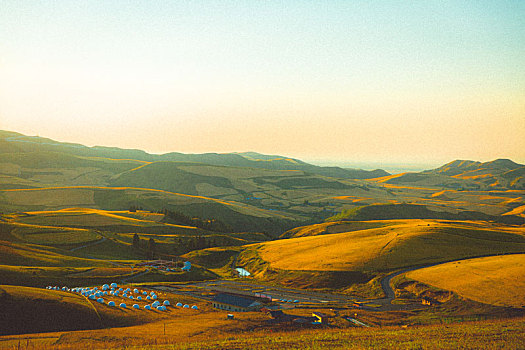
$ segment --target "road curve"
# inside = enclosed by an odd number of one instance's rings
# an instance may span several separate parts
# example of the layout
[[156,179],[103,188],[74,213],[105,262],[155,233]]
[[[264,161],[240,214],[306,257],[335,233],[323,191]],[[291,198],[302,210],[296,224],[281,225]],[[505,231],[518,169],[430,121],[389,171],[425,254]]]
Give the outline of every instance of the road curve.
[[381,279],[381,284],[385,297],[378,300],[393,300],[395,297],[395,293],[391,286],[391,280],[395,277],[408,272],[425,268],[439,265],[452,262],[461,261],[472,259],[497,256],[512,255],[525,254],[525,252],[515,252],[513,253],[490,254],[468,257],[464,258],[445,261],[421,266],[413,267],[401,270],[390,274]]

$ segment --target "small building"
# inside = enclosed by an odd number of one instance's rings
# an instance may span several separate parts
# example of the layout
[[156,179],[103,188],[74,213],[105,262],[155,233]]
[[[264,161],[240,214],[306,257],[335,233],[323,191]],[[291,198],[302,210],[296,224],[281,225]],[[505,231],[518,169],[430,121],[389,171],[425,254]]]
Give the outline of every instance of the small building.
[[320,312],[313,312],[312,315],[315,319],[314,323],[319,323],[324,324],[328,322],[328,315],[325,314]]
[[282,319],[286,316],[285,315],[282,310],[278,310],[266,309],[266,312],[271,318],[276,319]]
[[184,264],[183,268],[182,266],[182,271],[190,271],[191,269],[191,262],[187,261],[185,261]]
[[219,309],[223,310],[240,312],[253,311],[258,311],[262,307],[262,303],[252,298],[244,296],[226,293],[220,293],[215,296],[212,300],[213,307]]

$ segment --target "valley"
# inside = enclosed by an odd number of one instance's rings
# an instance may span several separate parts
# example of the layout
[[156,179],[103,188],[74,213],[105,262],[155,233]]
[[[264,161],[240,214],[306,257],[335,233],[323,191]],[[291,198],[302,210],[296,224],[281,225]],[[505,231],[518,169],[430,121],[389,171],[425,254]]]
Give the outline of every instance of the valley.
[[[206,154],[171,153],[156,155],[137,150],[84,146],[0,131],[0,270],[1,348],[14,348],[24,343],[44,349],[74,349],[87,338],[86,350],[108,344],[117,349],[129,346],[160,348],[167,346],[216,348],[237,342],[270,348],[266,334],[273,331],[283,339],[294,333],[309,339],[323,333],[341,346],[348,345],[334,334],[347,334],[368,344],[364,337],[389,338],[395,345],[420,344],[417,340],[399,340],[406,336],[415,337],[444,323],[450,328],[442,332],[471,334],[473,341],[485,341],[476,337],[474,329],[482,329],[485,339],[499,330],[499,323],[512,330],[523,325],[525,314],[522,277],[525,273],[525,197],[524,166],[502,158],[491,162],[454,161],[436,169],[415,173],[389,174],[381,170],[365,170],[315,166],[293,158],[252,153]],[[172,304],[178,302],[199,307],[193,310],[169,305],[166,310],[147,311],[143,300],[125,309],[109,306],[108,301],[125,302],[122,295],[105,296],[101,303],[72,291],[75,287],[99,288],[108,283],[157,293]],[[233,311],[212,306],[223,295],[258,302],[261,310]],[[522,333],[510,331],[504,341],[518,346],[525,342]],[[250,275],[240,276],[236,269],[242,268]]]

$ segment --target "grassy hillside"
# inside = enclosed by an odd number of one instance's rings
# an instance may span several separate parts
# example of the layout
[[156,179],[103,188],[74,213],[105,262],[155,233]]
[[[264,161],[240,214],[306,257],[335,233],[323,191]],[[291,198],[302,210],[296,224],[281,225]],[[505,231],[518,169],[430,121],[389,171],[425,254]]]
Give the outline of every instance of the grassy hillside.
[[[155,210],[169,209],[182,212],[187,215],[203,218],[218,218],[238,231],[257,231],[274,232],[290,225],[293,221],[305,218],[298,215],[291,215],[281,212],[262,209],[247,204],[221,200],[200,196],[187,195],[160,190],[123,187],[114,188],[85,186],[77,186],[75,187],[57,187],[21,190],[0,190],[0,209],[5,212],[26,211],[53,211],[74,207],[122,211],[133,205]],[[141,221],[141,227],[146,220],[128,219],[128,225]],[[94,213],[93,218],[97,217],[101,220],[100,215]],[[116,226],[122,225],[122,218]],[[150,222],[149,226],[159,225]],[[65,212],[61,219],[65,220]],[[108,220],[106,214],[104,220]]]
[[[489,215],[484,213],[466,210],[455,212],[431,210],[426,205],[418,204],[380,204],[376,205],[361,206],[346,210],[327,219],[327,221],[352,220],[354,221],[367,220],[411,219],[437,219],[460,220],[488,220],[511,224],[521,224],[525,223],[524,219],[518,216],[513,215],[499,216]],[[440,209],[434,206],[433,209]]]
[[391,175],[373,179],[370,181],[387,184],[409,185],[415,187],[426,187],[454,189],[465,189],[476,190],[481,188],[480,184],[469,179],[460,179],[438,174],[416,173],[403,173],[399,174]]
[[357,231],[394,225],[399,222],[393,221],[388,221],[378,220],[376,221],[337,221],[333,222],[333,221],[323,223],[304,226],[294,228],[283,233],[279,238],[293,238],[309,236],[314,236],[328,234],[348,232]]
[[[513,252],[525,252],[525,229],[478,222],[457,222],[438,220],[405,220],[397,223],[386,222],[384,227],[338,233],[278,240],[251,246],[240,254],[239,263],[245,265],[247,270],[253,273],[256,278],[269,279],[305,280],[308,274],[325,283],[331,282],[319,276],[325,274],[330,278],[341,278],[343,273],[348,274],[347,285],[366,279],[388,271],[410,267],[483,255]],[[344,285],[344,282],[333,280],[331,284]],[[351,279],[351,271],[356,273],[355,280]]]
[[84,297],[70,293],[27,287],[0,285],[0,335],[45,332],[61,330],[94,329],[102,327],[100,316],[90,302]]
[[[64,331],[101,329],[95,332],[104,332],[111,327],[126,327],[112,330],[115,335],[119,329],[125,332],[136,328],[148,333],[149,324],[158,322],[157,326],[168,320],[188,318],[197,313],[193,310],[187,310],[171,307],[163,312],[149,311],[142,309],[147,301],[133,301],[141,306],[141,310],[135,310],[130,307],[126,309],[115,307],[109,307],[106,303],[102,304],[95,302],[75,293],[27,287],[0,285],[0,335]],[[208,311],[210,307],[201,301],[188,296],[174,295],[170,293],[157,291],[160,300],[171,300],[174,305],[176,301],[192,304],[197,304],[202,311]],[[92,339],[88,336],[75,344],[76,348],[89,346],[94,344],[87,345]],[[104,300],[114,300],[118,305],[121,301],[130,304],[130,300],[119,297],[107,296]],[[70,335],[82,338],[85,332],[73,333],[69,332],[64,334],[66,339]],[[0,338],[0,347],[4,348],[6,341],[13,338]],[[36,339],[53,337],[53,333]],[[105,341],[112,339],[107,333]],[[41,348],[42,344],[38,344],[36,348]],[[106,346],[99,346],[96,348],[106,348]],[[61,341],[54,345],[61,345]]]
[[[263,231],[281,234],[284,229],[306,223],[320,222],[338,212],[352,210],[357,206],[380,204],[421,204],[440,212],[473,211],[495,216],[510,213],[524,201],[525,167],[510,161],[500,160],[485,163],[467,162],[451,163],[444,168],[426,172],[401,174],[389,176],[386,172],[314,166],[292,158],[262,155],[254,153],[238,154],[215,154],[188,155],[177,153],[152,155],[142,151],[103,147],[87,147],[76,144],[62,143],[39,137],[30,137],[11,132],[0,132],[0,212],[39,211],[78,207],[86,207],[109,210],[124,210],[134,205],[153,210],[167,208],[202,217],[214,217],[226,221],[238,231]],[[510,198],[499,200],[501,193],[493,195],[494,191],[505,192],[509,189],[522,191],[502,193]],[[7,192],[7,190],[35,189],[42,192]],[[182,201],[183,194],[195,196],[191,201]],[[474,168],[463,169],[462,163],[474,164]],[[446,189],[448,195],[432,195]],[[460,218],[481,218],[471,214]],[[458,174],[450,169],[462,169]]]
[[483,163],[463,160],[457,160],[444,165],[436,169],[425,172],[425,174],[432,175],[445,175],[452,178],[464,181],[471,181],[479,184],[480,188],[493,189],[501,188],[518,189],[525,189],[525,183],[523,176],[525,173],[525,166],[514,162],[508,159],[498,159],[493,161]]
[[0,265],[28,266],[71,266],[76,267],[87,266],[112,266],[109,262],[78,257],[67,251],[46,246],[27,244],[12,243],[7,241],[0,241]]
[[193,251],[186,254],[182,256],[184,258],[194,262],[200,265],[205,266],[211,268],[220,268],[231,263],[234,257],[237,256],[242,249],[242,247],[216,247],[206,249]]
[[168,153],[161,155],[149,154],[141,150],[123,149],[112,147],[88,147],[78,144],[64,143],[45,138],[26,136],[18,133],[6,131],[0,131],[0,152],[13,153],[48,152],[61,153],[74,156],[122,159],[133,159],[152,162],[161,161],[189,162],[223,166],[244,167],[280,170],[301,170],[324,176],[347,178],[365,178],[376,177],[380,174],[387,175],[388,173],[381,171],[368,172],[363,170],[345,169],[337,167],[322,167],[313,165],[291,158],[280,156],[270,156],[249,154],[222,154],[214,153],[196,154]]
[[500,306],[525,307],[525,279],[525,254],[479,258],[447,263],[407,273],[406,277],[441,289],[453,291],[463,297],[484,303]]
[[217,176],[207,176],[190,173],[180,169],[178,164],[174,162],[154,162],[156,163],[147,164],[137,168],[120,174],[110,182],[112,186],[121,186],[147,188],[152,188],[187,194],[197,195],[198,193],[196,185],[201,184],[206,184],[220,188],[233,189],[233,185],[228,178]]

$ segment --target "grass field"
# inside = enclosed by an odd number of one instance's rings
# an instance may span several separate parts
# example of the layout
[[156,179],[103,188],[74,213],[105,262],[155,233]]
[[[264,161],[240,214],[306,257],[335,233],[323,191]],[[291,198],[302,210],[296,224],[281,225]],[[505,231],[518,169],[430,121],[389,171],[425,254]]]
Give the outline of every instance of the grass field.
[[61,330],[70,330],[101,327],[102,323],[99,315],[91,303],[85,298],[75,294],[28,287],[0,285],[0,303],[1,307],[0,328],[0,334],[14,334]]
[[[237,231],[259,231],[272,232],[279,231],[283,225],[289,226],[291,222],[307,219],[299,214],[266,209],[235,201],[230,201],[195,195],[190,195],[155,189],[148,189],[128,187],[72,186],[28,189],[16,189],[0,190],[0,210],[11,213],[16,212],[38,212],[42,213],[61,210],[65,208],[82,208],[101,209],[114,212],[119,218],[113,217],[113,219],[128,220],[128,224],[135,222],[149,222],[149,225],[154,225],[159,219],[151,220],[130,216],[125,217],[117,214],[132,205],[136,205],[153,210],[169,209],[182,212],[190,216],[197,216],[203,218],[219,218],[227,224],[231,225]],[[104,219],[97,216],[98,224],[106,222],[109,226],[109,219],[106,214]],[[54,222],[58,225],[59,221],[53,221],[56,214],[52,214],[45,222]],[[59,219],[67,223],[67,217],[64,212]],[[115,222],[115,226],[119,226],[119,222]],[[96,220],[91,218],[88,223]]]
[[78,257],[69,252],[47,246],[43,246],[27,244],[19,244],[6,241],[0,241],[0,264],[6,265],[31,266],[70,266],[74,267],[91,266],[110,266],[109,262]]
[[[509,252],[525,252],[525,243],[524,228],[513,233],[505,232],[503,225],[500,230],[491,227],[476,227],[456,222],[450,222],[439,220],[405,220],[404,222],[385,227],[317,236],[294,238],[263,243],[259,250],[260,257],[274,268],[285,270],[317,270],[354,271],[358,270],[379,271],[394,270],[400,268],[487,254],[495,254]],[[315,259],[319,255],[323,259]]]
[[410,327],[354,328],[332,328],[296,329],[292,331],[281,329],[262,330],[256,326],[262,319],[260,313],[248,313],[236,315],[236,320],[226,320],[225,314],[217,312],[206,312],[198,314],[177,315],[168,320],[155,322],[140,326],[69,332],[61,332],[0,337],[0,347],[8,349],[16,349],[19,343],[30,348],[65,350],[76,349],[80,346],[84,349],[148,349],[152,350],[213,349],[308,349],[312,350],[321,349],[473,349],[522,349],[525,342],[525,318],[520,318]]
[[466,298],[491,305],[514,307],[525,307],[525,279],[525,254],[479,258],[447,263],[407,273],[405,277],[442,289],[452,291]]
[[374,220],[370,221],[361,221],[343,222],[339,221],[335,222],[330,222],[298,227],[285,232],[279,238],[293,238],[309,236],[314,236],[328,234],[358,231],[366,229],[376,228],[394,225],[399,222],[395,221]]
[[[104,297],[105,303],[101,304],[75,293],[20,286],[0,285],[0,334],[16,334],[74,330],[108,328],[120,326],[127,326],[142,325],[158,321],[205,313],[210,311],[209,306],[201,301],[196,299],[164,292],[156,292],[160,301],[170,300],[173,306],[178,302],[199,306],[200,311],[182,309],[171,306],[166,312],[152,311],[145,310],[143,307],[152,301],[142,301],[119,297],[109,296]],[[127,309],[107,306],[109,300],[114,301],[117,305],[123,302],[129,305]],[[140,309],[136,310],[131,308],[132,303],[140,305]],[[6,344],[0,340],[0,347]]]
[[[276,240],[247,246],[238,256],[238,264],[245,267],[257,279],[298,287],[319,289],[330,288],[347,293],[355,293],[364,297],[381,297],[383,293],[378,283],[378,278],[392,271],[415,266],[420,266],[478,256],[517,252],[525,252],[525,228],[492,223],[473,221],[422,220],[386,220],[381,226],[380,222],[369,223],[381,227],[345,232]],[[312,225],[312,231],[328,227],[323,225]],[[331,228],[337,232],[337,223]],[[348,224],[343,222],[341,228]]]

